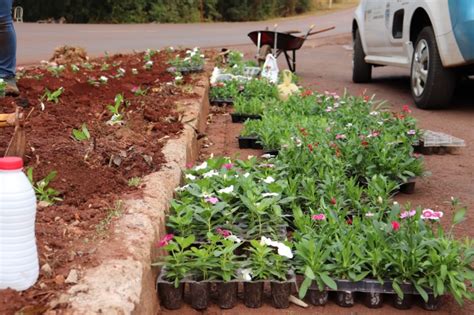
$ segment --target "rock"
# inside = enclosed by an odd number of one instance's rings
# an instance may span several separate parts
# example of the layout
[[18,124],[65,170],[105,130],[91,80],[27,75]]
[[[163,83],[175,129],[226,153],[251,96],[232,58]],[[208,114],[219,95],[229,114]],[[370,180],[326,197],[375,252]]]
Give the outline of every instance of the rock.
[[54,281],[57,285],[61,285],[64,284],[65,280],[64,276],[62,275],[57,275],[54,280]]
[[38,208],[45,208],[50,206],[50,203],[45,201],[41,201],[39,202],[38,203]]
[[65,281],[65,283],[70,284],[77,284],[79,280],[79,275],[77,270],[73,269],[72,269],[69,274]]
[[53,272],[51,266],[47,263],[46,263],[41,267],[41,271],[45,274],[44,275],[49,278],[51,277]]

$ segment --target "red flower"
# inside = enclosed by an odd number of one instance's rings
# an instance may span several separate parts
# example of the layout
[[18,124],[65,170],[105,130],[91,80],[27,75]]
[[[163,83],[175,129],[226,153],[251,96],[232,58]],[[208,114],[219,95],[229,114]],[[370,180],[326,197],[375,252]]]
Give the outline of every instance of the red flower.
[[368,147],[369,143],[368,142],[364,140],[364,141],[361,142],[362,146],[364,147]]
[[346,221],[348,225],[352,225],[353,223],[352,219],[350,218],[349,217]]
[[303,136],[307,136],[308,134],[308,133],[305,128],[300,128],[300,132]]
[[412,113],[412,109],[411,111],[408,105],[403,105],[402,111],[406,113]]
[[331,201],[330,200],[331,204],[336,205],[337,203],[337,201],[334,197],[330,199],[332,200]]
[[398,231],[400,228],[400,223],[396,221],[392,221],[394,222],[391,222],[392,228],[394,231]]
[[312,144],[308,144],[308,149],[309,147],[310,152],[313,152],[314,149]]
[[168,245],[170,241],[174,238],[174,235],[172,234],[168,234],[161,240],[160,240],[157,246],[160,247],[160,248]]
[[217,228],[216,231],[217,233],[226,238],[230,236],[231,235],[233,234],[230,231],[221,229],[222,228]]
[[187,169],[189,169],[193,168],[193,163],[187,163],[186,166]]
[[310,90],[306,90],[302,92],[301,95],[302,96],[304,97],[313,95],[313,92]]
[[364,96],[364,101],[367,102],[371,99],[370,98],[369,96]]

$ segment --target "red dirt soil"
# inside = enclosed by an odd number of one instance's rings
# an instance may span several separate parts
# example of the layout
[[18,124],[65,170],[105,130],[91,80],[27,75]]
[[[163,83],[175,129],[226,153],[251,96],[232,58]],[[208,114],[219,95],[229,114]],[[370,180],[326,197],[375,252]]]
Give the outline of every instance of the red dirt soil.
[[[26,123],[27,143],[25,166],[34,168],[34,181],[42,179],[52,171],[57,171],[57,176],[50,186],[60,192],[63,200],[48,207],[38,208],[36,230],[40,266],[49,265],[51,272],[41,271],[39,279],[34,287],[20,294],[11,290],[0,291],[0,314],[11,314],[20,310],[33,314],[45,312],[47,303],[59,293],[69,287],[65,282],[70,270],[96,265],[93,255],[99,242],[107,235],[106,231],[109,227],[111,209],[118,210],[116,202],[126,194],[138,194],[139,190],[128,185],[128,181],[134,177],[140,177],[159,170],[165,160],[161,150],[167,139],[178,135],[182,129],[181,116],[175,105],[176,100],[192,97],[188,89],[175,86],[173,76],[166,71],[168,56],[166,52],[161,52],[150,58],[154,63],[152,70],[144,70],[144,54],[118,55],[91,61],[95,68],[89,71],[83,68],[75,74],[67,64],[65,71],[57,79],[42,66],[24,71],[18,83],[22,99],[26,99],[31,106],[24,111],[28,116]],[[112,117],[106,106],[113,104],[115,96],[122,92],[126,102],[122,107],[125,124],[112,126],[105,123]],[[61,87],[65,88],[57,104],[43,100],[46,109],[41,110],[40,99],[46,90],[55,91]],[[92,139],[79,142],[72,138],[72,129],[81,129],[82,123],[86,123]],[[4,154],[14,128],[2,128],[0,132],[0,157]],[[15,111],[14,103],[19,99],[0,97],[0,113],[10,113]],[[108,76],[108,83],[95,88],[87,82],[90,77]],[[131,90],[137,85],[143,90],[148,89],[146,96],[136,96]],[[193,83],[192,75],[184,78],[185,88]],[[120,67],[127,71],[123,77],[115,78]],[[110,65],[107,70],[100,70],[105,63]],[[132,72],[133,67],[139,71],[135,76]]]

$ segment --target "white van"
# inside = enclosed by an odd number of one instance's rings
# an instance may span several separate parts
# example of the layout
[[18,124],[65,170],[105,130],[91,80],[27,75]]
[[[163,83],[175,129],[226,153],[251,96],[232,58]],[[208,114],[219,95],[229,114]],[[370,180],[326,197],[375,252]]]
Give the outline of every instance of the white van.
[[448,104],[451,99],[457,82],[460,77],[474,75],[474,0],[362,0],[356,11],[352,25],[354,46],[353,67],[353,82],[358,83],[365,83],[371,81],[372,67],[383,66],[394,66],[411,68],[411,91],[417,106],[424,109],[440,108]]

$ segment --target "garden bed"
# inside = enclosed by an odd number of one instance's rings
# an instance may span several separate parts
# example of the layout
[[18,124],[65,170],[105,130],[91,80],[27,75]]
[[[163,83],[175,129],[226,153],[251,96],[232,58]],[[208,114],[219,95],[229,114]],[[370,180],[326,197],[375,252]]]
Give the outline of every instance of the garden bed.
[[[58,194],[43,194],[43,201],[38,209],[36,228],[41,270],[39,281],[34,287],[20,294],[9,290],[1,291],[0,313],[6,314],[21,310],[42,312],[50,308],[49,303],[69,287],[79,282],[82,271],[100,265],[100,244],[107,240],[113,221],[127,212],[127,204],[121,200],[143,198],[144,177],[148,174],[160,171],[166,160],[163,149],[169,139],[177,138],[182,132],[186,106],[182,101],[189,100],[200,103],[202,95],[195,94],[194,85],[198,83],[200,75],[185,76],[178,85],[173,75],[167,72],[170,52],[159,52],[148,51],[140,54],[112,56],[87,62],[74,68],[66,64],[64,68],[53,66],[31,68],[21,72],[21,78],[18,83],[23,98],[31,106],[25,110],[28,116],[26,127],[27,137],[26,168],[32,167],[35,183],[53,172],[57,172],[56,178],[47,184]],[[8,97],[0,100],[0,112],[13,112],[15,99]],[[4,152],[12,133],[10,129],[4,129],[0,135],[0,155]],[[116,244],[106,251],[117,257],[126,257],[129,250]],[[50,95],[62,87],[63,91],[55,103],[54,97],[47,100],[46,88],[50,91]],[[185,121],[196,120],[200,109],[192,107],[195,113]],[[80,130],[85,138],[73,133],[73,129]],[[123,102],[116,102],[118,93],[123,95]],[[115,105],[117,117],[107,105]],[[45,206],[55,198],[60,198],[51,205]],[[82,126],[86,126],[88,138]],[[55,306],[63,305],[60,300]],[[201,79],[200,86],[205,86]]]

